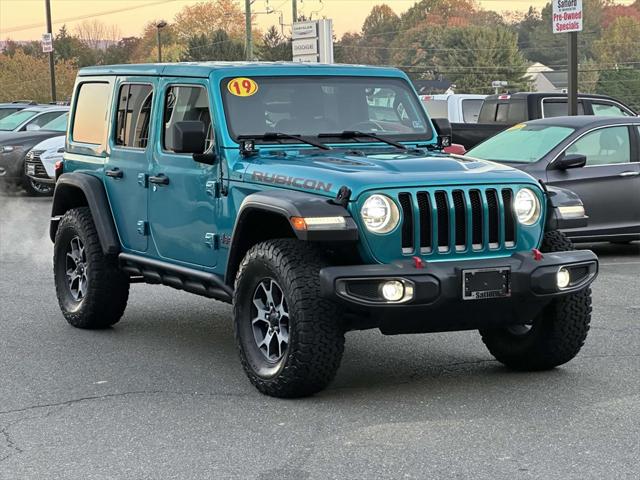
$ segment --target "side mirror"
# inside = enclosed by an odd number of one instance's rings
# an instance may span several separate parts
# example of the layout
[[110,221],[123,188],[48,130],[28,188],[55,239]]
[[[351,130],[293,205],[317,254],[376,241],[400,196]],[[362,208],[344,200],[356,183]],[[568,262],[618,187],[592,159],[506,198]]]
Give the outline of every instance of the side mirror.
[[42,128],[38,125],[34,123],[31,123],[26,126],[26,131],[37,131],[41,129]]
[[203,154],[206,146],[206,130],[204,122],[200,121],[179,121],[174,124],[171,133],[171,141],[169,147],[177,153]]
[[444,118],[431,118],[432,122],[438,136],[438,147],[442,149],[450,146],[452,142],[452,129],[449,120]]
[[572,168],[580,168],[586,166],[587,156],[580,154],[565,154],[557,159],[554,163],[554,166],[558,169],[564,170]]

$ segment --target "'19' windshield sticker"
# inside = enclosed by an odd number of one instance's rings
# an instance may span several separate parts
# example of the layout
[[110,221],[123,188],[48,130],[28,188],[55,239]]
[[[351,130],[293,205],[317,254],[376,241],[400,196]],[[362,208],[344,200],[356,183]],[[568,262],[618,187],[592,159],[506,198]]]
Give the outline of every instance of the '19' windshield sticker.
[[242,77],[238,77],[230,80],[227,86],[228,91],[234,96],[243,97],[248,97],[254,95],[258,90],[258,85],[253,79]]

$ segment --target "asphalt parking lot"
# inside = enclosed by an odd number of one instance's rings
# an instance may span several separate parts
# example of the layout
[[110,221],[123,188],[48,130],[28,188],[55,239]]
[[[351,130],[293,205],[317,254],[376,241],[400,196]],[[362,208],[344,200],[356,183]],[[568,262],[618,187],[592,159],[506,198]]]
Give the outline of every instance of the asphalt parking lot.
[[601,274],[594,287],[594,309],[591,332],[583,351],[571,363],[548,373],[513,373],[491,358],[476,332],[387,337],[376,331],[348,333],[343,365],[330,389],[304,400],[280,400],[263,396],[250,385],[241,368],[233,340],[229,306],[164,287],[133,284],[128,308],[122,321],[107,331],[81,331],[68,326],[58,309],[51,272],[52,246],[47,237],[50,200],[0,195],[0,479],[332,479],[636,479],[640,477],[640,242],[625,247],[602,244],[590,246],[601,258]]

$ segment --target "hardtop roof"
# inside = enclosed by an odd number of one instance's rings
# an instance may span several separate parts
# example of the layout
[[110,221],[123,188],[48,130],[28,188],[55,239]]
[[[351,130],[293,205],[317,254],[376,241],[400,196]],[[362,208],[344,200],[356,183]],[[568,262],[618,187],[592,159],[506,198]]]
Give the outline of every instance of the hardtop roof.
[[317,73],[321,71],[338,75],[365,74],[391,76],[405,76],[400,70],[394,68],[373,66],[332,64],[316,64],[293,62],[215,62],[206,62],[154,63],[142,64],[129,64],[93,66],[80,69],[78,76],[124,75],[159,76],[182,76],[207,78],[212,72],[220,71],[231,74],[242,74],[249,70],[255,74],[276,75],[280,73],[289,75],[294,74]]

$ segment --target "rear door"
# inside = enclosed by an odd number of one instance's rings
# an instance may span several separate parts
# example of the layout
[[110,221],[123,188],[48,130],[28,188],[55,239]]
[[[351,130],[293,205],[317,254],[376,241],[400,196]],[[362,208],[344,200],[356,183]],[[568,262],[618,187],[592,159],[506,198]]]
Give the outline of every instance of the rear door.
[[113,125],[109,137],[110,152],[105,165],[105,185],[122,245],[127,249],[138,252],[146,252],[148,247],[148,225],[147,202],[148,174],[151,155],[150,134],[153,130],[152,123],[158,120],[152,114],[153,101],[156,88],[157,80],[151,77],[119,77],[116,81]]
[[[582,135],[565,150],[565,154],[582,154],[587,156],[586,167],[563,170],[553,169],[548,170],[548,183],[569,189],[578,194],[584,203],[586,212],[589,217],[589,226],[582,230],[583,235],[587,230],[592,234],[603,235],[617,235],[638,232],[640,224],[640,163],[638,163],[638,145],[637,126],[619,125],[598,128]],[[580,231],[573,232],[579,235]]]

